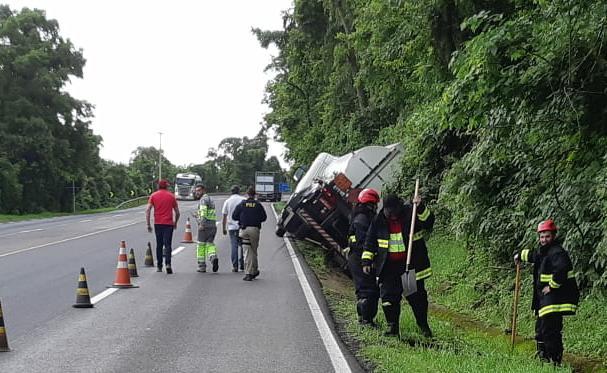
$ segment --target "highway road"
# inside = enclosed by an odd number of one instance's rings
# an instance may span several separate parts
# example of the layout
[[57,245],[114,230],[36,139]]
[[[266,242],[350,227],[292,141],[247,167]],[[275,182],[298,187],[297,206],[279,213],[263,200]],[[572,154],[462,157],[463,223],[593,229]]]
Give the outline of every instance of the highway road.
[[[218,232],[216,243],[219,249],[220,265],[218,273],[196,273],[195,244],[182,244],[185,217],[195,210],[196,202],[180,202],[182,217],[174,238],[173,276],[142,266],[147,243],[155,238],[145,230],[144,207],[93,215],[73,216],[0,225],[0,295],[11,352],[0,354],[0,372],[238,372],[297,372],[360,371],[361,367],[336,337],[316,280],[299,261],[285,241],[274,235],[275,217],[269,204],[264,204],[269,218],[263,227],[259,255],[261,276],[251,282],[242,281],[244,273],[231,273],[229,238]],[[140,277],[132,280],[139,288],[109,292],[105,290],[114,280],[119,243],[123,239],[134,249]],[[93,309],[73,309],[79,268],[85,266],[89,289],[95,303]],[[226,196],[216,196],[218,214]]]

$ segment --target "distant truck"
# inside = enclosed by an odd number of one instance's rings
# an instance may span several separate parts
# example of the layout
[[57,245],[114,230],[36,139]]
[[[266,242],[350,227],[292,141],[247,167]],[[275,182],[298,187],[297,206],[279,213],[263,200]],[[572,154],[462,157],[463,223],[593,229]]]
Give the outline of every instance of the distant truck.
[[195,196],[194,192],[195,190],[195,186],[202,183],[202,179],[199,175],[195,174],[185,173],[178,173],[175,177],[175,186],[174,190],[176,199],[181,200],[194,200]]
[[299,168],[294,175],[298,184],[288,201],[277,224],[276,234],[281,237],[288,232],[298,239],[308,239],[318,242],[327,249],[335,252],[343,259],[343,249],[347,247],[347,234],[349,226],[350,213],[360,191],[365,188],[374,188],[379,192],[395,178],[403,151],[402,144],[397,143],[387,146],[368,146],[340,157],[336,157],[327,153],[320,153],[307,171]]
[[265,172],[257,171],[255,174],[255,189],[257,197],[260,201],[280,201],[282,198],[282,192],[280,191],[278,179],[279,174],[275,172]]

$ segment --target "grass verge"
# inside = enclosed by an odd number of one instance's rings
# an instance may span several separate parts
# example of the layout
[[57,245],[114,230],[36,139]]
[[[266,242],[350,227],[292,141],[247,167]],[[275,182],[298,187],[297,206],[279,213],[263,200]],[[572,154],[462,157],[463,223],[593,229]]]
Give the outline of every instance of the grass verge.
[[[440,237],[430,242],[431,254],[435,276],[427,282],[431,298],[430,323],[436,336],[433,340],[424,339],[418,331],[410,309],[405,301],[402,307],[400,340],[383,336],[383,332],[386,328],[384,316],[380,310],[376,319],[380,329],[361,327],[357,322],[354,291],[351,280],[329,262],[323,249],[306,242],[297,242],[297,247],[319,279],[335,320],[344,340],[355,352],[361,362],[370,370],[381,372],[427,372],[431,371],[454,372],[562,372],[573,371],[569,365],[556,369],[551,366],[540,363],[533,358],[535,348],[532,340],[520,340],[515,349],[511,349],[509,337],[503,333],[503,326],[509,317],[511,296],[496,302],[481,285],[477,290],[471,289],[464,280],[470,273],[465,271],[470,265],[463,247],[455,241]],[[601,371],[601,363],[568,354],[567,358],[579,371]],[[532,318],[524,316],[520,328],[523,336],[531,337]],[[579,339],[568,334],[569,326],[565,331],[567,349],[573,349],[572,343]],[[471,318],[479,316],[476,311],[480,306],[483,310],[480,319]],[[588,333],[595,333],[596,328],[584,331]],[[597,340],[602,337],[597,333],[593,339]],[[480,305],[478,300],[487,298]],[[524,310],[528,303],[520,306]],[[528,295],[523,293],[522,300]]]

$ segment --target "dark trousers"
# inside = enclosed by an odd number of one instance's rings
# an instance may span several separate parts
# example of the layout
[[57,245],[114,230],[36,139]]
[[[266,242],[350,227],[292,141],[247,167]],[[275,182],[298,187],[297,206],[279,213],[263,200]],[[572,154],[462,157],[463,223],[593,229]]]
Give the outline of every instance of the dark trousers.
[[370,274],[366,274],[362,271],[361,256],[361,251],[351,251],[348,257],[348,266],[354,282],[356,295],[358,300],[357,309],[359,315],[363,320],[372,321],[377,313],[379,293],[379,287],[376,280],[376,276],[374,270]]
[[[383,304],[388,303],[392,305],[399,305],[402,298],[403,289],[401,276],[405,271],[405,263],[400,263],[386,262],[379,280],[380,284],[380,295]],[[417,291],[406,298],[414,314],[417,323],[420,327],[424,327],[428,325],[427,319],[428,309],[428,295],[425,286],[425,280],[417,280]]]
[[173,226],[171,225],[155,224],[154,227],[156,238],[156,246],[157,266],[162,268],[162,263],[163,255],[166,266],[170,266],[171,264],[172,244]]
[[542,342],[543,344],[544,351],[547,358],[560,362],[563,352],[562,334],[563,322],[563,316],[560,314],[549,314],[542,317],[537,317],[535,326],[536,336],[536,340],[540,346]]

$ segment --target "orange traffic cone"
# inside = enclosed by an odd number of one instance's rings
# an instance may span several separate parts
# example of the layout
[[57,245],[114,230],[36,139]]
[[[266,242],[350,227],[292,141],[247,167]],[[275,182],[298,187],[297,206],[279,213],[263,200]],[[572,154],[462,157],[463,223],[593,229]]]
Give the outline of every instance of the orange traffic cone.
[[0,304],[0,352],[6,352],[10,351],[6,334],[6,330],[4,326],[4,323],[2,309],[1,302]]
[[90,295],[88,289],[87,281],[84,268],[81,268],[78,283],[76,302],[73,306],[75,308],[92,308],[93,306],[90,300]]
[[137,273],[137,268],[135,260],[134,250],[131,247],[130,252],[128,258],[128,268],[130,277],[139,277]]
[[121,240],[119,251],[118,262],[116,272],[115,281],[111,287],[116,288],[128,288],[139,287],[131,284],[128,268],[126,249],[126,242]]
[[154,260],[152,254],[151,245],[149,241],[148,243],[148,247],[146,251],[145,256],[144,265],[147,267],[153,267],[154,265]]
[[184,238],[181,242],[184,243],[193,243],[192,231],[191,229],[190,220],[188,216],[186,223]]

